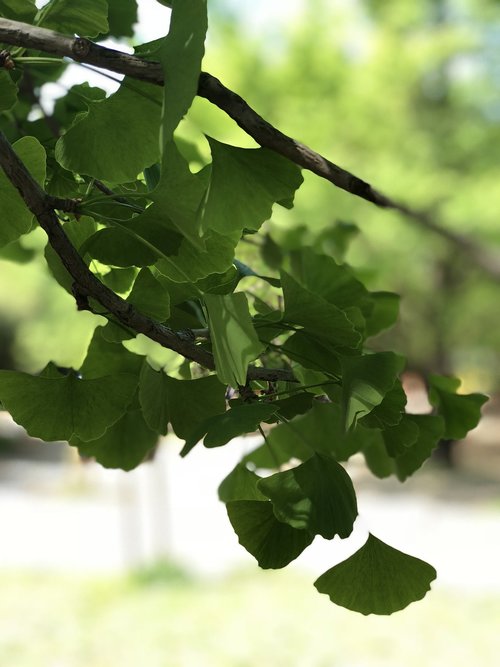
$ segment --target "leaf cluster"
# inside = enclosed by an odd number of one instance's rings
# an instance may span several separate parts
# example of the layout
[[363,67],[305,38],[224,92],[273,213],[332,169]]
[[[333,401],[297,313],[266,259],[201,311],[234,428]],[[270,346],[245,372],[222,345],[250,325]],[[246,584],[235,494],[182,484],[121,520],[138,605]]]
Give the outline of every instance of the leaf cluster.
[[[72,201],[74,206],[57,210],[62,228],[93,276],[125,299],[126,306],[189,341],[212,362],[202,369],[188,358],[140,351],[137,332],[77,291],[69,263],[48,242],[44,255],[49,269],[61,288],[77,297],[77,306],[96,314],[94,333],[81,367],[67,370],[49,364],[37,375],[0,370],[0,401],[29,434],[45,441],[65,440],[106,467],[132,469],[153,454],[159,438],[170,431],[184,441],[183,456],[200,442],[207,448],[223,446],[236,437],[259,430],[264,441],[223,480],[218,492],[239,540],[263,568],[281,568],[292,561],[317,537],[346,539],[352,532],[358,512],[354,486],[343,464],[360,453],[376,477],[394,475],[402,482],[420,468],[442,437],[460,438],[477,423],[484,396],[457,394],[458,380],[440,377],[431,378],[432,415],[412,415],[405,412],[406,398],[400,379],[405,360],[393,352],[371,352],[368,339],[395,323],[399,307],[396,294],[369,291],[348,266],[306,247],[285,255],[264,232],[276,206],[290,209],[303,177],[297,166],[268,149],[231,146],[206,137],[211,159],[196,171],[194,164],[200,146],[178,135],[197,90],[207,27],[207,9],[205,0],[173,1],[170,30],[164,38],[135,50],[161,63],[167,85],[163,88],[125,78],[112,96],[86,84],[74,86],[56,103],[53,115],[34,122],[29,118],[38,83],[51,79],[35,59],[14,75],[2,73],[2,126],[24,164],[50,196]],[[436,574],[432,567],[387,545],[372,535],[358,552],[319,577],[315,587],[338,604],[363,613],[389,614],[424,596]],[[78,3],[52,0],[39,12],[29,0],[0,2],[0,15],[79,35],[129,34],[136,3],[127,3],[127,14],[118,12],[117,3],[95,0]],[[0,245],[7,251],[21,244],[38,223],[6,175],[0,173]]]

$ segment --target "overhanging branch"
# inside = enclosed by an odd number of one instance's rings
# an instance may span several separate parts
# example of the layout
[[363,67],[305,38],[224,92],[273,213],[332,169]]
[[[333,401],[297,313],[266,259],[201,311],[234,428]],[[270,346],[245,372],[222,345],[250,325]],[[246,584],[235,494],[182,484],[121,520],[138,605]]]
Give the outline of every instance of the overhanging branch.
[[[305,145],[286,135],[273,126],[252,109],[243,98],[227,88],[216,77],[204,72],[199,76],[198,95],[207,99],[230,116],[239,126],[261,146],[266,147],[287,158],[302,167],[329,181],[338,187],[379,207],[396,211],[423,228],[440,236],[457,247],[466,257],[496,280],[500,280],[500,258],[469,237],[450,230],[435,222],[429,213],[416,210],[383,194],[355,175],[337,165]],[[7,19],[0,19],[0,42],[21,47],[39,50],[56,56],[65,57],[158,85],[164,85],[163,71],[160,63],[147,60],[98,45],[85,38],[70,37],[54,31]]]
[[[92,298],[101,304],[105,311],[113,315],[119,322],[135,332],[143,334],[149,338],[210,370],[214,370],[215,366],[213,357],[211,353],[194,344],[194,336],[187,332],[177,332],[164,325],[145,316],[102,283],[97,278],[89,269],[67,236],[54,211],[58,201],[45,192],[31,175],[2,132],[0,132],[0,164],[6,175],[46,233],[50,244],[61,260],[74,282],[74,291],[78,298],[82,299]],[[296,381],[291,371],[284,369],[268,369],[253,367],[248,369],[248,380],[258,379],[269,381]]]

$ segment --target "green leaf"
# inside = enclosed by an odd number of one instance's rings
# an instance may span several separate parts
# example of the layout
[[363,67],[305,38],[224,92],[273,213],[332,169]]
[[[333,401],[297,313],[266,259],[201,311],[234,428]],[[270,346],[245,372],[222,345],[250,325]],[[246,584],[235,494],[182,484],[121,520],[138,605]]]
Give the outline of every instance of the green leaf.
[[227,503],[226,507],[230,521],[234,530],[238,536],[239,542],[246,550],[256,558],[260,567],[264,569],[276,569],[284,567],[300,555],[305,548],[313,541],[314,536],[304,530],[297,530],[288,525],[277,520],[274,514],[272,503],[249,500],[240,500]]
[[235,243],[227,237],[212,232],[204,238],[205,249],[201,250],[185,239],[181,242],[179,249],[172,255],[159,261],[155,266],[160,272],[171,280],[179,283],[188,282],[196,282],[210,275],[224,272],[229,269],[233,261]]
[[315,453],[331,456],[340,461],[346,460],[360,449],[362,445],[359,438],[352,432],[346,433],[343,426],[342,412],[338,405],[316,403],[306,415],[275,427],[267,436],[267,443],[247,455],[244,460],[260,468],[274,468],[289,462],[292,458],[304,461],[308,459]]
[[184,457],[203,437],[205,446],[209,448],[222,446],[237,436],[256,431],[260,423],[270,418],[278,408],[271,403],[252,403],[233,407],[221,414],[208,418],[192,431],[186,439],[186,443],[181,453]]
[[107,33],[109,28],[107,19],[108,9],[107,0],[79,0],[75,2],[71,0],[52,0],[40,11],[38,25],[65,33],[76,34],[87,37],[94,37],[102,33]]
[[108,14],[109,34],[121,38],[134,36],[134,24],[138,21],[137,12],[137,0],[107,0],[108,4]]
[[162,322],[168,319],[170,315],[170,301],[168,293],[158,280],[157,281],[149,269],[143,268],[137,276],[130,294],[127,298],[127,301],[134,306],[142,313],[147,316]]
[[158,440],[158,434],[151,430],[145,422],[141,412],[138,408],[128,411],[99,438],[88,442],[83,442],[73,437],[71,444],[78,448],[80,454],[89,457],[94,457],[104,468],[117,468],[128,471],[134,468],[144,461],[147,455],[155,446]]
[[255,331],[248,308],[247,297],[243,292],[226,295],[205,294],[204,300],[208,310],[210,333],[217,374],[221,381],[234,387],[246,384],[246,378],[249,363],[260,355],[265,348],[259,340]]
[[0,111],[6,111],[12,108],[16,104],[18,89],[16,84],[13,80],[8,71],[2,70],[4,71],[0,71]]
[[59,379],[46,378],[13,371],[0,371],[0,399],[15,421],[24,427],[30,436],[40,438],[46,441],[68,440],[75,436],[85,441],[100,437],[105,431],[123,415],[131,401],[139,380],[133,375],[119,374],[86,380],[80,379],[73,373]]
[[89,346],[86,357],[79,371],[79,372],[85,380],[102,377],[104,375],[114,375],[118,373],[128,373],[137,376],[141,370],[142,362],[142,358],[130,352],[119,343],[109,342],[105,337],[105,330],[109,327],[109,323],[104,327],[100,326],[96,328]]
[[[18,192],[2,170],[0,170],[0,248],[17,239],[23,234],[28,232],[32,225],[33,216]],[[42,185],[45,179],[46,167],[46,157],[44,149],[38,140],[33,137],[24,137],[13,143],[13,148],[33,177]]]
[[258,230],[263,222],[271,217],[273,203],[285,202],[290,208],[295,191],[303,181],[299,168],[288,160],[265,148],[247,149],[230,146],[208,138],[213,158],[210,185],[202,216],[204,229],[213,229],[224,235],[239,239],[243,229]]
[[286,271],[281,271],[281,280],[285,304],[285,311],[282,318],[287,323],[300,325],[319,338],[339,348],[357,348],[361,341],[361,337],[344,311],[330,303],[320,296],[304,288],[290,275]]
[[37,11],[35,0],[0,0],[0,16],[4,18],[15,20],[27,23],[32,23]]
[[232,501],[245,500],[266,501],[267,499],[258,489],[257,484],[261,478],[253,472],[248,469],[243,463],[239,463],[220,484],[218,490],[218,495],[220,500],[225,503]]
[[408,420],[410,420],[418,427],[419,431],[417,440],[396,456],[395,461],[396,473],[399,480],[403,482],[417,470],[421,467],[424,462],[428,459],[440,440],[444,435],[444,423],[442,418],[438,416],[426,415],[408,415]]
[[480,419],[482,405],[489,399],[485,395],[477,393],[464,395],[456,393],[461,383],[458,378],[433,375],[428,378],[429,386],[429,399],[432,405],[437,408],[438,412],[443,418],[445,422],[445,430],[444,437],[451,439],[463,439],[467,433],[477,425]]
[[304,288],[320,296],[328,302],[343,310],[355,307],[359,308],[363,313],[371,312],[373,305],[370,293],[359,280],[355,278],[349,267],[344,264],[339,264],[331,257],[314,252],[311,248],[304,248],[299,251],[293,252],[291,257],[294,277]]
[[187,112],[197,92],[202,60],[204,53],[204,44],[207,27],[207,5],[206,0],[173,0],[169,32],[156,55],[162,65],[166,84],[163,90],[162,145],[165,146],[172,138],[174,130]]
[[[155,263],[161,255],[155,248],[151,248],[149,240],[147,245],[138,240],[136,236],[124,228],[112,227],[99,230],[90,237],[85,245],[81,250],[104,264],[112,266],[125,268],[135,266],[140,267],[149,266]],[[175,244],[179,245],[181,238],[172,236],[173,243],[169,243],[169,248],[174,249]]]
[[382,434],[387,452],[392,457],[396,457],[405,453],[407,448],[415,444],[418,439],[420,431],[416,423],[407,415],[403,415],[399,423],[383,430]]
[[[73,220],[66,222],[63,226],[64,231],[75,248],[80,250],[80,254],[84,257],[85,253],[84,247],[87,239],[93,235],[97,227],[95,221],[91,218],[84,216],[77,221]],[[45,259],[52,275],[55,279],[68,293],[72,294],[72,287],[74,280],[63,264],[59,256],[47,241],[44,253]]]
[[342,357],[343,404],[346,417],[346,428],[350,427],[355,422],[369,413],[377,406],[381,404],[385,396],[393,387],[399,373],[403,370],[405,362],[404,358],[392,352],[379,352],[381,353],[370,354],[354,357]]
[[361,419],[364,426],[375,428],[385,428],[389,426],[397,425],[401,419],[407,403],[407,397],[400,380],[396,379],[394,385],[385,395],[381,403],[373,408],[370,412]]
[[373,614],[388,615],[404,608],[413,602],[422,599],[430,589],[430,584],[437,576],[434,568],[420,559],[408,555],[386,544],[370,534],[364,546],[349,558],[330,569],[318,578],[314,585],[320,593],[327,594],[334,603],[365,615]]
[[[158,161],[159,157],[159,132],[161,113],[161,89],[151,84],[125,78],[117,91],[104,100],[87,101],[89,111],[78,114],[70,128],[58,141],[55,148],[55,157],[64,168],[113,183],[121,183],[134,180],[144,168]],[[81,7],[80,2],[75,5]]]
[[351,479],[343,467],[330,457],[315,455],[294,469],[278,473],[259,481],[258,488],[272,501],[276,518],[297,529],[303,529],[315,535],[319,534],[326,539],[332,539],[336,535],[344,539],[351,534],[357,514],[357,502]]
[[139,398],[145,419],[150,427],[160,433],[166,434],[169,421],[177,437],[186,438],[201,424],[211,417],[224,412],[226,408],[225,397],[225,386],[221,384],[215,375],[192,380],[179,380],[170,377],[162,371],[154,371],[145,361],[141,372],[139,390]]
[[398,318],[399,310],[400,296],[394,293],[381,291],[379,292],[372,292],[370,296],[373,303],[373,309],[366,321],[366,336],[369,337],[376,335],[382,331],[394,325]]

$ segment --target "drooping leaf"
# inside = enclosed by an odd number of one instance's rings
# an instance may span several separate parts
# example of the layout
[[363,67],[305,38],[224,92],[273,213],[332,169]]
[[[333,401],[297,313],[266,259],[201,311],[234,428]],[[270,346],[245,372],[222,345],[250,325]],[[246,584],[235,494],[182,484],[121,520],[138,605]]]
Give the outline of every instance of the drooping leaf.
[[442,418],[438,416],[428,415],[408,415],[408,419],[412,421],[418,428],[419,432],[417,440],[395,457],[396,474],[399,480],[403,482],[417,470],[421,467],[424,462],[428,459],[440,440],[444,435],[444,423]]
[[[0,170],[0,248],[15,240],[30,230],[32,224],[33,216],[18,192],[2,170]],[[13,144],[13,148],[31,174],[42,185],[46,174],[45,151],[39,141],[33,137],[23,137]]]
[[239,539],[239,543],[251,554],[256,558],[260,567],[264,569],[276,569],[284,567],[300,555],[305,548],[313,541],[314,536],[304,530],[297,530],[275,518],[272,502],[262,502],[250,500],[229,501],[226,506],[230,522]]
[[327,571],[316,580],[315,586],[320,593],[327,594],[334,603],[365,615],[373,614],[388,615],[404,608],[413,602],[422,599],[430,589],[430,585],[437,575],[435,569],[423,561],[391,547],[370,534],[364,546],[349,558]]
[[62,166],[70,171],[88,175],[113,183],[121,183],[134,180],[144,168],[158,161],[159,157],[159,132],[161,112],[161,90],[157,86],[139,81],[125,78],[116,92],[106,99],[88,102],[88,113],[83,112],[77,115],[72,125],[56,144],[55,157]]
[[0,111],[6,111],[13,107],[17,100],[17,94],[18,90],[17,86],[8,72],[3,69],[0,73]]
[[98,438],[125,413],[136,389],[138,380],[136,376],[121,373],[87,380],[79,378],[73,373],[59,379],[46,378],[13,371],[0,371],[0,400],[16,422],[23,426],[30,435],[47,441],[68,440],[75,436],[85,441]]
[[[362,425],[373,428],[384,428],[397,425],[401,419],[407,403],[407,397],[400,380],[396,379],[394,385],[385,395],[381,402],[376,406],[366,415],[361,419]],[[326,390],[328,394],[328,388]]]
[[296,189],[300,187],[303,180],[299,168],[291,162],[266,148],[247,149],[230,146],[209,138],[213,161],[211,171],[210,185],[202,216],[204,229],[213,229],[221,234],[239,239],[243,229],[258,230],[263,222],[271,217],[273,203],[281,202],[290,207]]
[[387,452],[391,457],[396,457],[405,453],[409,447],[415,444],[419,436],[420,431],[416,423],[412,420],[411,416],[403,415],[398,424],[385,428],[382,432],[382,434]]
[[184,457],[203,437],[205,446],[210,448],[222,446],[237,436],[256,431],[260,423],[270,418],[275,412],[277,408],[271,403],[253,403],[233,407],[222,414],[211,417],[202,422],[186,439],[186,443],[181,453]]
[[283,315],[283,320],[288,323],[302,326],[320,339],[325,339],[332,345],[342,348],[357,348],[361,341],[361,337],[344,311],[327,301],[322,297],[304,288],[290,275],[286,271],[281,271],[281,280],[285,304],[285,311]]
[[168,319],[170,315],[170,303],[169,294],[156,278],[152,274],[148,268],[143,268],[139,273],[135,281],[131,292],[127,298],[127,301],[137,308],[142,314],[162,322]]
[[[141,267],[149,266],[155,263],[161,255],[156,249],[151,247],[150,241],[145,244],[133,234],[122,226],[100,229],[90,237],[82,250],[105,265],[125,268],[134,266]],[[180,236],[177,240],[173,237],[174,242],[180,243]]]
[[221,382],[232,386],[245,385],[249,363],[256,358],[265,348],[259,340],[253,326],[248,307],[247,297],[243,292],[225,295],[205,294],[204,300],[207,307],[209,319],[209,327],[217,374]]
[[225,411],[225,388],[214,375],[192,380],[179,380],[168,376],[164,371],[154,371],[148,363],[144,362],[140,377],[139,398],[145,419],[150,427],[160,433],[166,434],[169,421],[177,436],[181,438],[187,438],[198,426],[209,418]]
[[163,91],[162,146],[164,146],[172,139],[173,131],[187,112],[197,92],[199,78],[201,70],[201,63],[204,53],[204,44],[207,27],[207,0],[173,0],[169,32],[158,51],[157,56],[162,65],[166,84]]
[[342,361],[342,368],[343,402],[346,420],[346,428],[350,427],[355,422],[369,413],[377,406],[381,404],[385,396],[393,387],[399,374],[403,369],[405,361],[401,356],[391,352],[382,352],[358,356],[343,356]]
[[265,501],[268,499],[258,489],[257,484],[261,478],[253,472],[248,469],[243,463],[239,463],[224,479],[219,486],[218,491],[219,500],[225,503],[232,501],[245,500]]
[[315,455],[296,468],[275,474],[260,481],[258,487],[272,502],[276,517],[294,528],[306,530],[314,535],[318,534],[327,539],[332,539],[336,535],[344,539],[351,534],[357,514],[357,502],[351,479],[343,467],[330,457]]
[[456,393],[461,383],[457,378],[433,375],[429,379],[429,399],[432,405],[437,408],[438,412],[443,418],[445,422],[445,432],[444,437],[452,439],[460,439],[465,437],[469,430],[477,426],[480,418],[482,405],[488,400],[487,396],[477,393],[464,395]]
[[65,33],[76,34],[87,37],[94,37],[101,33],[108,33],[108,5],[107,0],[79,0],[75,2],[71,0],[51,0],[39,13],[38,23],[41,27],[48,28]]
[[104,468],[117,468],[127,471],[131,470],[143,462],[148,453],[154,448],[158,439],[158,434],[149,428],[145,422],[140,409],[133,409],[128,411],[99,438],[86,442],[73,438],[70,444],[77,447],[81,455],[95,458]]

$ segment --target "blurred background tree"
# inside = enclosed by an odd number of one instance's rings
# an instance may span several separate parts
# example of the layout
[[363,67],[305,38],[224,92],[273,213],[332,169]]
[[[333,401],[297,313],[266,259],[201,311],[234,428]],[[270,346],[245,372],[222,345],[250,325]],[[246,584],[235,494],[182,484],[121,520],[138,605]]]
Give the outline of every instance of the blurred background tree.
[[[235,3],[228,0],[212,0],[212,34],[205,67],[238,92],[269,121],[397,199],[430,211],[448,228],[469,235],[486,247],[500,244],[497,216],[500,201],[498,151],[500,136],[500,105],[497,92],[500,81],[500,62],[497,46],[500,35],[498,3],[492,0],[429,0],[411,4],[402,0],[362,0],[352,3],[313,0],[293,3],[277,23],[259,16],[259,3]],[[278,211],[270,226],[274,238],[289,249],[310,241],[323,250],[340,256],[348,245],[346,260],[361,269],[371,288],[393,290],[403,295],[400,325],[380,345],[394,345],[409,358],[409,367],[426,372],[455,372],[464,378],[468,388],[498,389],[499,340],[495,302],[498,286],[446,240],[393,213],[382,211],[337,189],[306,172],[306,183],[297,195],[295,208],[280,219]],[[224,140],[249,145],[238,128],[202,100],[196,100],[196,120],[207,133]]]

